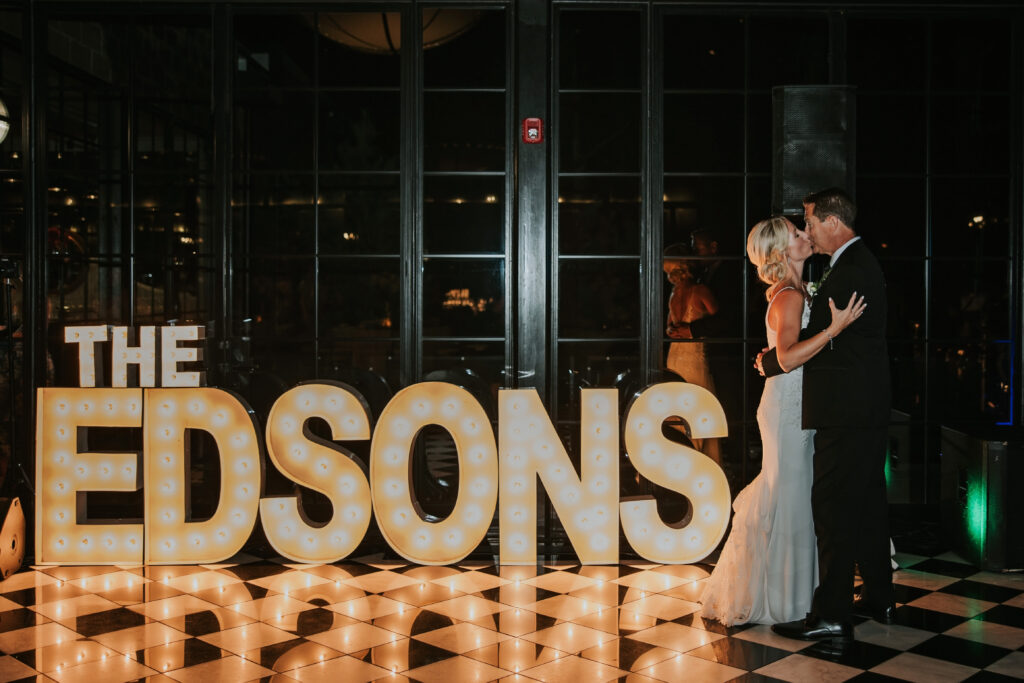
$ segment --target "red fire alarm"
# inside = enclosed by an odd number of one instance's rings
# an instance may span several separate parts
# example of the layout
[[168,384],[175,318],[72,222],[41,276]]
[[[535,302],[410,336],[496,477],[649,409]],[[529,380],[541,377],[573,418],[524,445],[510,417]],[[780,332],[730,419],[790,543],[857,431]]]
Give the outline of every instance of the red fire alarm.
[[543,123],[541,118],[524,118],[522,126],[522,139],[524,143],[539,143],[543,142]]

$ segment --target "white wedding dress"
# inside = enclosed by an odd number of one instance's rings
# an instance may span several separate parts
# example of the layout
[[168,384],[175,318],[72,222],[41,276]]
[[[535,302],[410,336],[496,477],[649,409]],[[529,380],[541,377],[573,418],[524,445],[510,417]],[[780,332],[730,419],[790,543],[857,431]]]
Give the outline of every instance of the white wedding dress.
[[[716,566],[708,579],[701,599],[703,617],[717,620],[726,625],[753,623],[771,624],[803,618],[810,609],[813,592],[818,583],[817,554],[811,507],[813,430],[801,430],[802,383],[803,367],[766,379],[757,417],[763,445],[762,469],[759,475],[738,494],[733,504],[734,514],[731,531]],[[769,347],[776,347],[777,335],[766,324]],[[801,325],[807,325],[810,308],[804,303]]]

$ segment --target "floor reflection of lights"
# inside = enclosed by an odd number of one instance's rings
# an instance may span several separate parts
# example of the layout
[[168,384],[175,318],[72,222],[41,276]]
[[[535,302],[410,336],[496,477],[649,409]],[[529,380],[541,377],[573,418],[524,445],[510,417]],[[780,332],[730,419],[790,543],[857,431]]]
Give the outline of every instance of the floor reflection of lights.
[[836,658],[815,645],[781,639],[764,626],[727,627],[700,619],[698,602],[709,565],[661,566],[648,564],[590,567],[564,563],[534,567],[496,567],[476,562],[457,567],[424,567],[373,561],[304,566],[246,556],[225,564],[183,567],[43,567],[20,572],[0,584],[0,681],[44,675],[52,680],[113,683],[160,675],[176,681],[241,681],[272,677],[284,681],[559,681],[630,681],[731,680],[750,672],[787,680],[847,678],[866,670],[900,679],[925,669],[961,679],[978,673],[1016,675],[1024,669],[1024,576],[980,573],[949,554],[935,558],[907,556],[895,576],[899,606],[896,626],[859,622],[855,649]]

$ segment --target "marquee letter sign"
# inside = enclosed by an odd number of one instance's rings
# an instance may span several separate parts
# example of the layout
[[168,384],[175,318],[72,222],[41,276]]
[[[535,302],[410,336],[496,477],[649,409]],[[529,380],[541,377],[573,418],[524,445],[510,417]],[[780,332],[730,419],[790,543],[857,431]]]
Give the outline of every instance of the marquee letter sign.
[[[411,562],[438,566],[460,562],[482,542],[498,507],[500,562],[507,565],[536,563],[537,486],[542,484],[582,564],[617,563],[620,519],[625,538],[642,557],[662,564],[700,561],[720,543],[728,524],[731,502],[727,480],[718,465],[697,450],[669,441],[661,431],[666,418],[682,417],[695,440],[727,435],[725,416],[716,398],[704,388],[681,382],[655,384],[637,395],[628,411],[623,436],[630,463],[648,480],[688,497],[693,512],[686,521],[664,522],[651,496],[619,500],[620,428],[616,389],[584,389],[581,394],[580,469],[578,474],[535,389],[499,391],[498,443],[486,411],[467,390],[447,383],[425,382],[400,390],[383,410],[374,429],[366,402],[352,387],[334,382],[304,382],[281,395],[270,410],[265,436],[268,459],[287,479],[327,496],[333,512],[326,524],[315,524],[305,515],[298,495],[262,497],[263,461],[260,434],[248,406],[232,392],[201,386],[205,374],[190,367],[202,359],[200,349],[180,344],[204,338],[201,327],[141,327],[134,347],[127,327],[92,326],[66,329],[65,341],[78,345],[81,388],[40,388],[37,396],[36,455],[36,562],[42,564],[210,564],[229,558],[243,547],[259,517],[266,537],[278,553],[296,562],[332,563],[349,556],[363,540],[373,513],[388,545]],[[429,521],[420,509],[410,483],[410,466],[420,432],[431,424],[445,429],[454,441],[459,467],[459,488],[453,511],[442,521]],[[216,445],[220,466],[220,493],[213,517],[202,521],[189,519],[189,430],[207,431]],[[84,497],[88,491],[135,491],[144,490],[144,519],[115,521],[90,519]],[[88,428],[142,428],[143,452],[96,453],[88,438]],[[97,348],[109,346],[112,388],[94,387],[99,378]],[[370,441],[369,473],[351,452],[336,442]],[[331,440],[314,435],[308,425],[314,417],[328,423]]]
[[313,435],[308,428],[308,420],[315,416],[328,422],[333,438],[349,441],[370,439],[369,409],[351,387],[338,383],[304,383],[286,392],[274,404],[267,423],[267,448],[271,461],[285,476],[299,484],[322,493],[330,500],[333,510],[332,518],[323,526],[313,525],[303,512],[298,496],[268,497],[259,502],[264,533],[271,544],[281,555],[297,562],[330,563],[340,560],[355,550],[367,530],[371,515],[370,489],[364,472],[350,451],[344,450]]
[[[145,457],[146,562],[152,564],[205,564],[218,562],[237,553],[247,540],[256,521],[262,486],[262,462],[255,423],[239,397],[224,390],[205,387],[146,389],[144,429]],[[190,485],[187,429],[200,429],[210,433],[217,445],[220,458],[221,479],[219,504],[213,517],[203,522],[194,522],[187,519],[186,488]]]
[[668,417],[679,416],[686,421],[694,439],[727,436],[726,418],[719,402],[708,390],[696,385],[681,383],[667,383],[651,387],[636,397],[629,411],[625,435],[626,449],[634,466],[640,474],[656,484],[683,494],[689,499],[693,512],[689,523],[681,527],[667,524],[659,518],[655,501],[649,496],[623,501],[621,507],[623,531],[631,546],[646,559],[664,564],[697,562],[718,546],[728,524],[731,501],[728,482],[720,466],[699,451],[667,440],[662,433],[662,424]]
[[[468,391],[450,384],[438,382],[425,382],[405,388],[397,394],[382,412],[372,443],[370,468],[374,510],[379,527],[393,549],[407,559],[418,564],[433,565],[451,564],[462,560],[483,540],[493,517],[497,496],[498,469],[493,431],[484,410]],[[459,489],[454,510],[445,520],[435,523],[425,521],[412,495],[409,471],[412,449],[418,432],[430,423],[444,427],[454,439],[459,463]]]
[[88,491],[137,491],[141,486],[141,463],[139,453],[88,453],[88,441],[84,436],[86,427],[141,427],[143,419],[143,390],[118,388],[43,388],[38,391],[37,407],[38,415],[36,438],[36,561],[45,564],[140,564],[143,559],[143,523],[105,522],[87,519],[84,498],[78,494]]
[[535,390],[501,390],[499,398],[499,436],[501,448],[500,547],[500,564],[535,564],[537,519],[536,486],[539,477],[582,564],[610,564],[618,561],[618,499],[619,487],[617,389],[583,389],[582,394],[581,451],[581,476],[577,477],[575,470]]

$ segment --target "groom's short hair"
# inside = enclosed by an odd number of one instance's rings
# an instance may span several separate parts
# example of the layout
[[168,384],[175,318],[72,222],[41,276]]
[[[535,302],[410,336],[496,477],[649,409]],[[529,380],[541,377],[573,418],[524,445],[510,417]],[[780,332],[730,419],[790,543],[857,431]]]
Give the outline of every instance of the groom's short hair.
[[831,215],[836,217],[849,228],[853,229],[857,212],[856,204],[850,196],[842,189],[833,187],[808,194],[803,200],[803,204],[814,204],[813,215],[821,221]]

